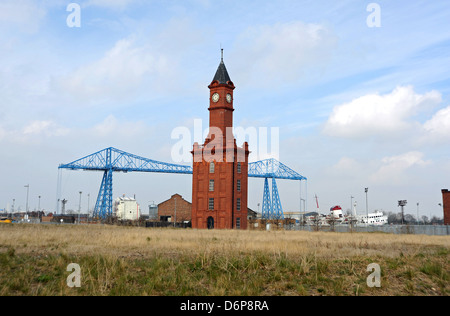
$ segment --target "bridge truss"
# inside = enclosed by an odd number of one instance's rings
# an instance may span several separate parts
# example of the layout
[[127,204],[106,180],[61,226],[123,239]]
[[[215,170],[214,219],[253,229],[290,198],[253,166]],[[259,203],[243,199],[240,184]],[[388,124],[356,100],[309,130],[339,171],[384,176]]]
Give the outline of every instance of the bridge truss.
[[[103,172],[103,177],[96,203],[93,216],[97,218],[105,219],[112,216],[113,204],[113,172],[142,172],[159,173],[182,174],[192,174],[193,170],[191,166],[187,166],[167,163],[157,161],[131,154],[115,148],[111,147],[92,154],[68,164],[61,164],[58,169],[62,169],[92,171],[98,171]],[[283,212],[276,182],[276,179],[282,179],[303,181],[307,181],[307,179],[275,159],[269,159],[249,164],[249,171],[248,176],[254,178],[265,178],[262,214],[264,219],[284,219]],[[271,197],[269,188],[268,179],[272,179],[272,197]]]
[[[249,164],[249,177],[260,178],[265,178],[262,213],[262,218],[270,220],[278,219],[279,220],[284,219],[284,215],[279,194],[278,188],[276,183],[276,179],[307,181],[307,178],[299,174],[290,168],[275,159],[267,159],[265,160]],[[271,197],[269,186],[269,179],[272,179],[272,195]]]

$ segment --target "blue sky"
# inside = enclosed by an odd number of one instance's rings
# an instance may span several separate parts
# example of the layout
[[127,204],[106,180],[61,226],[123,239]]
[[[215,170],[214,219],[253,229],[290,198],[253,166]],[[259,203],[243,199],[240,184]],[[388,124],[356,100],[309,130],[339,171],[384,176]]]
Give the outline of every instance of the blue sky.
[[[309,179],[307,193],[309,210],[314,210],[313,196],[317,194],[323,212],[336,204],[349,209],[351,196],[355,197],[362,212],[365,208],[365,187],[369,187],[369,208],[398,212],[397,200],[408,200],[406,211],[416,215],[416,203],[420,203],[421,215],[443,216],[438,204],[442,202],[441,189],[450,188],[450,71],[450,5],[445,1],[222,1],[196,0],[187,1],[101,0],[72,1],[81,6],[81,28],[69,28],[67,6],[71,1],[0,0],[0,131],[1,161],[0,208],[8,207],[15,198],[15,207],[25,209],[26,191],[23,185],[30,184],[30,209],[36,208],[41,194],[41,208],[54,210],[58,166],[111,146],[156,160],[171,162],[171,148],[177,143],[170,135],[177,126],[193,128],[194,120],[201,119],[205,128],[208,124],[208,87],[220,62],[220,47],[224,48],[226,66],[235,85],[235,126],[261,128],[280,128],[280,160]],[[191,201],[191,180],[188,176],[130,174],[114,176],[114,195],[135,195],[142,206],[150,201],[161,202],[177,191]],[[62,196],[69,200],[67,208],[78,209],[78,192],[83,191],[82,209],[87,209],[87,193],[93,206],[101,180],[101,174],[63,171]],[[278,186],[285,211],[299,210],[299,184],[281,180]],[[263,181],[250,179],[249,207],[256,210],[262,199]],[[369,27],[367,6],[371,3],[379,4],[382,27]]]

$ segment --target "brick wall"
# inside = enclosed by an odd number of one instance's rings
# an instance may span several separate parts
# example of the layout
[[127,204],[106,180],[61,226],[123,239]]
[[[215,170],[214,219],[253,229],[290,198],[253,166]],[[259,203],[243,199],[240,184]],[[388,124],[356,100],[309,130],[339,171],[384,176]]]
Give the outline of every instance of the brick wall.
[[442,190],[443,198],[444,217],[444,224],[446,225],[450,225],[450,191],[446,189],[444,190]]
[[191,221],[192,205],[191,203],[183,199],[181,195],[175,194],[168,200],[163,202],[158,205],[158,217],[160,220],[161,216],[170,216],[173,223],[175,220],[175,204],[176,206],[176,222]]

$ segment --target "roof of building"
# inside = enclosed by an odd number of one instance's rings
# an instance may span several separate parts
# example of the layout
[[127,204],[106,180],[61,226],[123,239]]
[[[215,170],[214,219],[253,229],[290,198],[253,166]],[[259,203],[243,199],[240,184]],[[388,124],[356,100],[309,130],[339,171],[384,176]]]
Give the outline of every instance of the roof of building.
[[192,203],[186,200],[179,194],[175,194],[171,196],[171,198],[162,202],[157,205],[158,207],[163,204],[168,202],[176,198],[177,197],[178,197],[183,201],[189,204],[193,204]]
[[120,197],[116,198],[116,201],[136,201],[136,199],[128,197],[122,196],[124,197]]
[[248,214],[252,214],[257,215],[258,213],[249,208],[248,209]]
[[222,51],[222,58],[216,73],[213,79],[213,81],[218,81],[220,85],[221,84],[226,84],[231,81],[230,77],[228,73],[225,65],[223,59],[223,48]]

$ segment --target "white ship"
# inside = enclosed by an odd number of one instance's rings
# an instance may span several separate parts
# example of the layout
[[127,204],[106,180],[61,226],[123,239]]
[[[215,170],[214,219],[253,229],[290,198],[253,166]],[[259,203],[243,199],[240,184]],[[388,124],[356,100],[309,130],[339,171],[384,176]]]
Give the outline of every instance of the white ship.
[[340,206],[335,206],[330,209],[330,213],[327,215],[320,214],[320,212],[317,197],[316,195],[317,211],[317,215],[306,216],[305,219],[306,225],[326,226],[337,225],[347,225],[352,224],[358,226],[380,226],[388,224],[388,217],[384,213],[380,211],[376,211],[365,215],[358,215],[356,209],[356,201],[353,207],[352,214],[348,215],[344,214]]
[[388,218],[383,212],[379,211],[375,211],[374,213],[370,213],[366,215],[357,215],[356,207],[357,203],[355,201],[352,213],[352,217],[356,218],[356,224],[374,226],[381,226],[387,224],[388,224]]

